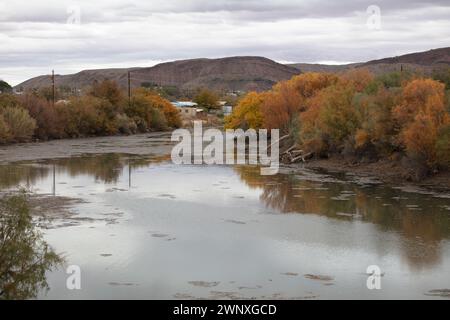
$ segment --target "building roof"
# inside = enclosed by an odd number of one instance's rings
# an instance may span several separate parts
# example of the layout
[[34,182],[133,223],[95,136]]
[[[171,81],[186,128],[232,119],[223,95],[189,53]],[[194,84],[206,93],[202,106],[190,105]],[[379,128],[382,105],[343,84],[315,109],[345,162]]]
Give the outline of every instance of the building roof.
[[197,103],[190,101],[174,101],[176,102],[171,102],[173,106],[174,105],[176,107],[182,108],[183,107],[193,107],[197,106]]

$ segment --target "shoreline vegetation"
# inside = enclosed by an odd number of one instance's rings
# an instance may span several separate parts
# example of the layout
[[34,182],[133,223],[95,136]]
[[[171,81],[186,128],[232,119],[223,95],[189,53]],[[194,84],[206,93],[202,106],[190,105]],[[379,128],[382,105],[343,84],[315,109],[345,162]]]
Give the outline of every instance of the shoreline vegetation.
[[[301,153],[281,160],[286,163],[307,159],[305,166],[337,171],[358,172],[378,177],[385,181],[436,185],[440,188],[450,189],[449,175],[450,163],[450,71],[426,76],[405,71],[374,75],[364,68],[338,73],[305,73],[278,83],[269,91],[248,93],[240,98],[231,115],[224,118],[225,129],[280,129],[280,136],[289,136],[281,145],[280,154],[285,155],[288,150]],[[71,96],[52,105],[52,93],[46,88],[16,96],[8,93],[0,94],[0,145],[22,142],[137,134],[166,130],[183,126],[178,110],[157,92],[147,88],[134,89],[130,101],[115,81],[105,80],[95,83],[81,95]]]
[[[53,159],[61,159],[71,157],[80,157],[92,155],[117,154],[132,155],[142,157],[148,156],[150,149],[153,156],[158,156],[169,161],[171,149],[174,144],[170,139],[170,132],[155,132],[144,134],[68,139],[6,145],[0,149],[0,164],[25,163]],[[450,171],[441,171],[418,181],[409,181],[404,177],[408,171],[398,162],[394,162],[388,159],[365,163],[361,162],[351,162],[345,157],[336,155],[326,159],[312,158],[305,162],[297,163],[285,166],[292,173],[300,172],[304,168],[318,170],[324,170],[330,173],[337,172],[351,174],[357,177],[367,177],[381,181],[389,185],[396,186],[409,184],[446,193],[450,192]]]
[[448,177],[450,166],[450,72],[429,77],[404,71],[384,74],[376,76],[365,69],[357,69],[341,73],[305,73],[276,84],[272,90],[264,92],[250,92],[239,101],[232,114],[225,119],[225,129],[280,129],[280,136],[287,137],[280,149],[280,155],[290,155],[281,160],[287,164],[307,159],[307,166],[315,166],[335,170],[344,168],[351,172],[358,168],[364,168],[373,175],[393,179],[418,183],[430,177],[439,175]]
[[181,121],[178,110],[167,100],[160,96],[157,92],[144,88],[135,89],[129,100],[117,83],[109,80],[105,80],[101,82],[95,82],[89,90],[82,94],[68,96],[65,100],[56,98],[54,104],[52,89],[44,88],[38,91],[27,91],[20,95],[15,95],[8,93],[0,94],[0,145],[23,142],[53,140],[57,139],[102,136],[125,135],[166,130],[170,128],[177,128],[181,126]]

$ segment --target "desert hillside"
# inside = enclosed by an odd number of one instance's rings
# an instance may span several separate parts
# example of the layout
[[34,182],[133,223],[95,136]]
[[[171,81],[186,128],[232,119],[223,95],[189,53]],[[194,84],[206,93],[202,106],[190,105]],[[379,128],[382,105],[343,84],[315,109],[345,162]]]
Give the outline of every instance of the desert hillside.
[[[216,59],[193,59],[162,63],[152,67],[112,69],[85,70],[74,74],[64,75],[55,75],[56,86],[63,86],[75,89],[83,88],[90,85],[95,81],[100,81],[107,79],[116,81],[123,87],[127,87],[127,72],[131,70],[131,83],[133,87],[139,87],[144,83],[152,85],[171,86],[186,90],[205,87],[215,90],[234,91],[268,90],[278,81],[290,79],[294,75],[303,72],[339,72],[355,68],[367,68],[375,74],[404,70],[427,73],[450,66],[450,47],[443,48],[365,62],[342,65],[330,65],[301,63],[284,65],[263,57],[231,57]],[[51,85],[51,75],[43,75],[28,80],[16,86],[15,89],[27,89],[47,87]]]
[[332,73],[344,71],[355,68],[366,68],[376,74],[404,70],[408,70],[414,72],[420,72],[429,73],[441,69],[450,67],[450,47],[446,47],[427,51],[408,54],[399,56],[373,60],[363,63],[356,63],[341,65],[334,65],[314,64],[302,63],[292,64],[288,65],[304,72],[332,72]]
[[[259,91],[269,89],[278,81],[290,79],[293,75],[298,74],[299,70],[262,57],[229,57],[218,59],[197,59],[177,61],[159,64],[153,67],[125,69],[109,69],[85,70],[75,74],[63,75],[56,75],[55,80],[58,86],[66,86],[72,88],[81,88],[91,85],[95,80],[100,81],[106,79],[117,81],[122,86],[127,86],[127,72],[131,70],[131,82],[133,87],[137,87],[145,83],[166,86],[173,86],[183,89],[192,89],[200,87],[206,87],[216,90],[240,90],[244,91],[255,90]],[[25,89],[46,87],[51,85],[51,78],[48,74],[30,79],[15,87]]]

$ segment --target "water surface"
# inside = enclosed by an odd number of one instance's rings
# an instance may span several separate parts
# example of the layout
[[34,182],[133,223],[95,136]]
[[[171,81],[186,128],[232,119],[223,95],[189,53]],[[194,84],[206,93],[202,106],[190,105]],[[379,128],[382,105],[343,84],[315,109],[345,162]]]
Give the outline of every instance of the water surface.
[[[64,268],[47,274],[50,290],[39,295],[41,299],[117,298],[132,299],[241,298],[349,299],[408,298],[443,298],[445,291],[430,291],[450,288],[450,197],[410,188],[394,188],[375,183],[369,179],[356,179],[351,176],[335,175],[304,170],[292,172],[288,169],[275,176],[260,176],[259,168],[250,166],[174,166],[167,157],[103,154],[42,161],[25,162],[0,166],[0,189],[10,189],[22,185],[36,193],[53,197],[68,197],[80,200],[70,206],[71,215],[53,215],[51,222],[42,222],[45,238],[56,251],[64,254],[67,265],[79,265],[82,271],[82,290],[66,290],[66,274]],[[381,290],[368,290],[366,269],[370,265],[378,265],[383,273]]]

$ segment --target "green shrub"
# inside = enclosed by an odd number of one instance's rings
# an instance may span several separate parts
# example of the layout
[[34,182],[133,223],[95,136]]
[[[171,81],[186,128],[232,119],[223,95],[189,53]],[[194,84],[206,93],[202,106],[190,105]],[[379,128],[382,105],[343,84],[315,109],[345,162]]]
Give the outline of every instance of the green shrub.
[[10,140],[19,142],[28,141],[32,136],[36,127],[36,121],[32,118],[30,116],[27,110],[19,107],[9,107],[11,106],[3,108],[1,111],[4,121],[9,128]]
[[120,133],[125,134],[132,134],[137,132],[137,126],[135,122],[126,115],[124,114],[119,114],[117,115],[116,116],[116,123]]
[[436,143],[437,161],[439,165],[445,168],[450,168],[450,125],[447,125],[440,130]]
[[6,123],[3,117],[4,116],[0,114],[0,143],[4,143],[8,141],[10,136],[9,132],[9,128]]
[[167,127],[167,121],[165,116],[162,110],[156,108],[151,110],[151,117],[150,128],[153,130],[165,130]]

